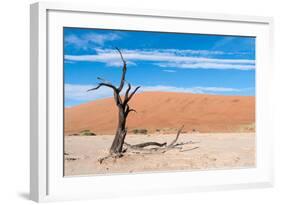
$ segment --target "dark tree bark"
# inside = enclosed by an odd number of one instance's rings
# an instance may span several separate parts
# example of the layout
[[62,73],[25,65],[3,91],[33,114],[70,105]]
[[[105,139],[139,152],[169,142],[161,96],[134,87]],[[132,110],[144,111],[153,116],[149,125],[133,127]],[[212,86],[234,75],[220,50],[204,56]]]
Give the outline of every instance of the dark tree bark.
[[125,93],[125,95],[123,101],[120,95],[122,91],[125,83],[127,67],[126,63],[121,52],[118,48],[116,48],[120,55],[123,65],[122,74],[119,86],[117,87],[115,86],[111,83],[101,78],[97,79],[101,81],[98,85],[98,86],[87,91],[89,91],[96,90],[103,86],[106,87],[110,88],[113,90],[113,94],[116,105],[118,108],[118,123],[114,139],[110,148],[110,155],[121,155],[123,151],[123,147],[125,138],[127,133],[126,122],[127,117],[130,112],[135,112],[135,110],[130,108],[128,102],[129,104],[129,102],[140,87],[140,86],[136,87],[130,94],[131,87],[130,83],[128,83],[128,87]]

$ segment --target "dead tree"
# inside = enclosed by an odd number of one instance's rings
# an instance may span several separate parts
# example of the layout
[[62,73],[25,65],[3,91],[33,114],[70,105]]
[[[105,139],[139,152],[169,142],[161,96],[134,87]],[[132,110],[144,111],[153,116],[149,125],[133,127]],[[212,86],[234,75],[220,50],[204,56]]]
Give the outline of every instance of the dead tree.
[[[114,139],[110,148],[109,155],[103,158],[99,159],[99,162],[102,163],[102,161],[110,157],[118,158],[122,156],[124,152],[129,151],[133,153],[164,153],[172,149],[178,149],[181,151],[188,151],[186,150],[182,150],[184,144],[193,144],[193,142],[188,142],[176,143],[183,128],[183,126],[179,129],[175,139],[169,144],[165,143],[151,142],[147,142],[135,145],[131,145],[125,142],[125,138],[127,133],[126,121],[129,113],[132,112],[137,112],[129,106],[129,102],[135,94],[140,87],[140,86],[136,87],[131,91],[132,87],[129,82],[123,98],[121,96],[122,91],[124,87],[126,80],[127,65],[120,50],[116,48],[120,56],[123,63],[122,75],[121,78],[120,83],[118,87],[115,86],[110,82],[106,80],[99,77],[98,78],[101,82],[97,86],[93,88],[88,90],[89,91],[97,90],[101,87],[107,87],[112,89],[115,102],[118,109],[118,123]],[[127,146],[123,149],[123,145]],[[196,147],[192,149],[199,148]]]
[[129,104],[129,102],[140,87],[141,86],[135,87],[131,93],[130,91],[132,88],[130,83],[128,83],[128,87],[127,88],[123,100],[121,97],[121,93],[123,89],[125,82],[126,82],[125,77],[126,77],[127,65],[120,50],[116,48],[120,55],[123,65],[122,74],[119,86],[117,87],[115,86],[111,83],[110,82],[98,77],[98,78],[101,82],[94,88],[87,90],[90,91],[96,90],[103,86],[112,89],[114,98],[116,105],[118,108],[118,123],[117,128],[113,142],[110,148],[110,154],[113,155],[118,155],[122,154],[124,141],[127,133],[126,122],[127,117],[130,112],[135,112],[135,110],[130,108],[128,102]]

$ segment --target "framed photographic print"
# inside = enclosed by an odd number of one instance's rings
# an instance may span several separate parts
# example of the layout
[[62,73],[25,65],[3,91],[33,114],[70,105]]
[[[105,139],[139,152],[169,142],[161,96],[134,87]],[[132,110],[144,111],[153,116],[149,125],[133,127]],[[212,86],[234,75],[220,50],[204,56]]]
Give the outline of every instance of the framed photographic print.
[[36,3],[31,6],[31,149],[30,157],[31,163],[31,199],[37,201],[62,200],[195,191],[273,186],[273,162],[272,157],[273,143],[271,119],[271,79],[273,74],[272,57],[272,19],[268,17],[261,17],[146,10],[97,8],[93,5],[82,5],[54,3]]

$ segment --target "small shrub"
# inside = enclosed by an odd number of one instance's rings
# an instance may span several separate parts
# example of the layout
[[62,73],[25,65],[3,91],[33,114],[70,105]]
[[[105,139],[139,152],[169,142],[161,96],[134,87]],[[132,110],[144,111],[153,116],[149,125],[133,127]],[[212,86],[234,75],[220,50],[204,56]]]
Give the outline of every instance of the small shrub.
[[89,130],[84,130],[80,132],[80,135],[85,136],[93,136],[97,135]]
[[131,131],[135,134],[138,134],[138,129],[135,129]]
[[147,134],[149,132],[145,129],[141,129],[140,128],[139,133],[143,134]]
[[148,130],[146,129],[135,129],[131,131],[135,134],[147,134],[148,132]]

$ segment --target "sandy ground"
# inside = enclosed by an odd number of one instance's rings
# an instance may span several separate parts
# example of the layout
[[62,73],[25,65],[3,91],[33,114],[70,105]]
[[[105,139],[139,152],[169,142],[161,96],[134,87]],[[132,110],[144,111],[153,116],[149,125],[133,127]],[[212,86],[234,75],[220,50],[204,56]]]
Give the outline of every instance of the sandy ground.
[[[188,170],[224,169],[237,168],[246,168],[255,166],[255,133],[196,134],[182,134],[177,142],[184,142],[191,141],[195,143],[184,145],[183,152],[176,150],[169,151],[163,154],[159,153],[149,154],[129,154],[117,160],[110,159],[106,160],[100,165],[98,159],[107,155],[110,146],[113,139],[113,135],[87,136],[65,136],[65,172],[65,176],[78,175],[91,175],[100,174],[123,173],[135,173],[140,172],[151,171]],[[169,142],[173,140],[175,135],[171,134],[153,134],[151,135],[128,135],[126,141],[131,144],[136,144],[150,141],[165,142]]]

